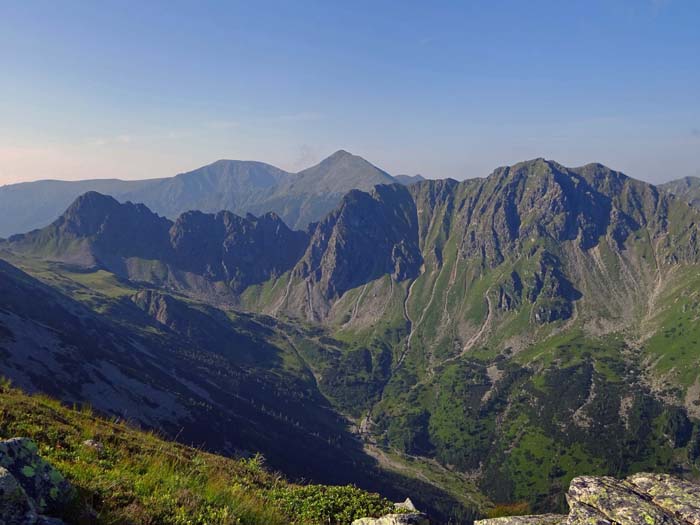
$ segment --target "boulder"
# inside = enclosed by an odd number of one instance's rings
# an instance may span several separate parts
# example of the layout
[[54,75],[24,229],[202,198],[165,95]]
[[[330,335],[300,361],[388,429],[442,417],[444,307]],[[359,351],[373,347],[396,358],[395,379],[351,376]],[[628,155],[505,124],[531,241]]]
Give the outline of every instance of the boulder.
[[409,497],[404,502],[396,503],[395,504],[396,509],[400,509],[403,511],[413,512],[417,512],[417,509]]
[[566,525],[571,524],[602,525],[613,525],[612,521],[608,519],[597,510],[584,504],[574,504],[571,508],[568,517],[565,515]]
[[363,518],[353,521],[351,525],[429,525],[429,520],[427,515],[417,510],[410,498],[405,498],[407,499],[403,502],[393,504],[399,513],[389,514],[379,518]]
[[567,525],[700,525],[700,486],[690,482],[662,474],[648,474],[644,473],[631,476],[624,480],[607,477],[580,476],[572,480],[567,495],[570,511],[568,516],[556,515],[539,515],[496,518],[477,521],[474,525],[555,525],[559,523]]
[[[602,477],[583,476],[572,479],[567,496],[567,500],[571,508],[582,506],[594,509],[600,516],[600,520],[608,520],[623,525],[681,525],[681,521],[677,520],[669,511],[653,503],[635,490],[635,486],[627,481],[621,481],[611,477]],[[576,519],[569,519],[568,524],[581,523],[588,523],[588,521],[583,522]]]
[[24,525],[36,521],[36,515],[33,506],[24,490],[12,474],[4,468],[0,467],[0,524],[7,525]]
[[557,525],[566,521],[567,519],[567,515],[554,514],[545,514],[541,515],[536,515],[514,516],[494,518],[476,521],[475,524],[488,525]]
[[102,443],[98,441],[92,439],[88,439],[82,442],[83,446],[84,446],[93,450],[99,454],[100,454],[104,451],[104,447]]
[[663,474],[636,474],[627,479],[638,490],[649,496],[654,504],[676,515],[694,525],[700,525],[700,485],[695,484]]
[[39,514],[60,515],[66,510],[72,499],[73,493],[72,488],[59,471],[39,456],[36,444],[28,438],[15,438],[7,440],[0,441],[0,466],[7,470],[15,479],[21,487]]
[[428,517],[425,514],[418,512],[402,514],[391,514],[378,518],[363,518],[352,521],[352,525],[429,525]]
[[429,525],[430,522],[427,515],[417,510],[410,498],[406,498],[404,502],[395,503],[394,506],[398,512],[386,515],[379,518],[362,518],[353,521],[351,525]]

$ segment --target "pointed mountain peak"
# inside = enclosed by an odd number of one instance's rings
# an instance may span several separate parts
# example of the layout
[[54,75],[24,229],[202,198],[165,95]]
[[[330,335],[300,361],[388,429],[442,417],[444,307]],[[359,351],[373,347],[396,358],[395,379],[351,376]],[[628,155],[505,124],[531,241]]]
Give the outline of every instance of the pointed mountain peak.
[[89,191],[77,197],[61,216],[55,222],[64,224],[77,222],[98,222],[107,215],[122,206],[117,200],[110,196],[94,191]]
[[64,232],[80,236],[86,236],[93,235],[106,230],[108,223],[110,228],[122,229],[126,231],[139,228],[148,229],[146,224],[167,225],[169,221],[151,212],[145,205],[129,202],[121,203],[114,198],[94,191],[90,191],[79,196],[70,206],[52,225]]
[[346,150],[342,149],[339,149],[331,155],[330,154],[329,158],[332,158],[353,157],[354,155]]
[[700,188],[700,177],[696,176],[686,176],[681,178],[672,180],[661,184],[659,186],[673,193],[685,189],[696,188]]
[[387,173],[361,157],[350,153],[345,150],[339,150],[316,165],[298,173],[297,185],[301,181],[300,186],[313,193],[339,193],[343,194],[353,189],[370,190],[377,184],[391,184],[396,181]]
[[119,202],[111,196],[100,193],[96,191],[89,191],[77,197],[68,209],[96,208],[113,207],[119,206]]
[[658,187],[667,192],[678,197],[687,202],[692,206],[696,208],[700,208],[700,177],[694,176],[687,176],[680,179],[673,180],[659,185]]
[[345,150],[340,149],[321,161],[318,165],[326,165],[347,162],[353,162],[371,164],[363,158],[359,156],[353,154]]

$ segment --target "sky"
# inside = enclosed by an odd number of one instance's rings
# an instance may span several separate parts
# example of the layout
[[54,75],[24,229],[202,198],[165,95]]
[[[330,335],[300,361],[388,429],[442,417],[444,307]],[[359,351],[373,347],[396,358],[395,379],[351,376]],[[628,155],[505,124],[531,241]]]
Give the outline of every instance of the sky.
[[700,173],[700,2],[696,0],[438,1],[224,1],[14,1],[0,0],[0,184],[48,178],[69,179],[118,177],[128,179],[171,176],[223,158],[264,161],[294,172],[309,166],[340,148],[360,155],[389,172],[461,179],[487,175],[496,167],[542,156],[572,167],[596,161],[640,179],[657,182]]

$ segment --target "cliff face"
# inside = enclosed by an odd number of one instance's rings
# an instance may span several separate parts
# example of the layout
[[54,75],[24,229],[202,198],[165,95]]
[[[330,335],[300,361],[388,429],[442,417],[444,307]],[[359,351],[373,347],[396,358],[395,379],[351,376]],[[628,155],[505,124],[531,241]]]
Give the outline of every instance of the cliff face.
[[293,293],[307,297],[299,303],[306,316],[314,319],[323,319],[334,302],[349,290],[366,284],[388,274],[396,283],[415,278],[419,273],[422,259],[418,243],[418,231],[416,207],[407,188],[400,185],[378,186],[370,192],[353,191],[347,194],[339,207],[316,226],[305,254],[292,272],[292,279],[296,279],[299,283]]
[[252,284],[260,283],[272,278],[276,278],[291,268],[301,257],[308,241],[306,233],[289,229],[275,213],[269,213],[258,217],[248,214],[245,218],[226,211],[213,214],[192,211],[182,214],[169,230],[170,245],[173,252],[171,266],[204,277],[208,280],[224,282],[235,292],[239,292]]
[[567,495],[570,511],[568,515],[551,514],[494,518],[477,521],[474,525],[554,525],[558,524],[577,525],[700,525],[700,486],[667,475],[640,473],[622,480],[606,477],[581,476],[573,479]]

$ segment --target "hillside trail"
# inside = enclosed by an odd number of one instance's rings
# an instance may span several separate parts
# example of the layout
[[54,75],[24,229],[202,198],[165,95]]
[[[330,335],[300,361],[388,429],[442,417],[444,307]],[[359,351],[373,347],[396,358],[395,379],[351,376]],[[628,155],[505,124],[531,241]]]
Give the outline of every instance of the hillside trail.
[[417,283],[419,276],[413,280],[409,286],[406,296],[403,302],[403,310],[404,316],[408,323],[409,333],[406,340],[403,351],[396,365],[392,369],[392,376],[402,365],[404,360],[411,348],[412,339],[415,332],[416,324],[412,319],[409,312],[408,306],[413,290],[414,285]]
[[651,253],[654,265],[654,270],[655,276],[650,293],[648,293],[645,307],[645,311],[640,321],[638,333],[631,337],[627,338],[627,343],[638,350],[642,348],[644,343],[654,332],[654,317],[659,313],[658,306],[659,300],[672,273],[672,269],[664,272],[658,256],[658,244],[662,242],[666,234],[662,235],[654,242],[647,227],[647,238],[651,249]]
[[450,293],[454,286],[456,281],[458,264],[454,263],[450,276],[449,282],[445,294],[445,300],[443,306],[443,317],[446,317],[447,321],[443,324],[449,326],[452,320],[451,315],[448,308]]
[[344,326],[352,323],[356,319],[360,304],[365,295],[367,289],[370,283],[366,283],[362,288],[355,303],[350,319],[344,323]]
[[312,293],[310,280],[306,279],[306,289],[308,301],[309,314],[309,320],[313,322],[316,320],[314,312]]
[[279,302],[275,307],[273,311],[273,315],[277,315],[279,311],[282,307],[287,301],[289,296],[292,284],[292,277],[290,272],[289,279],[283,296]]

